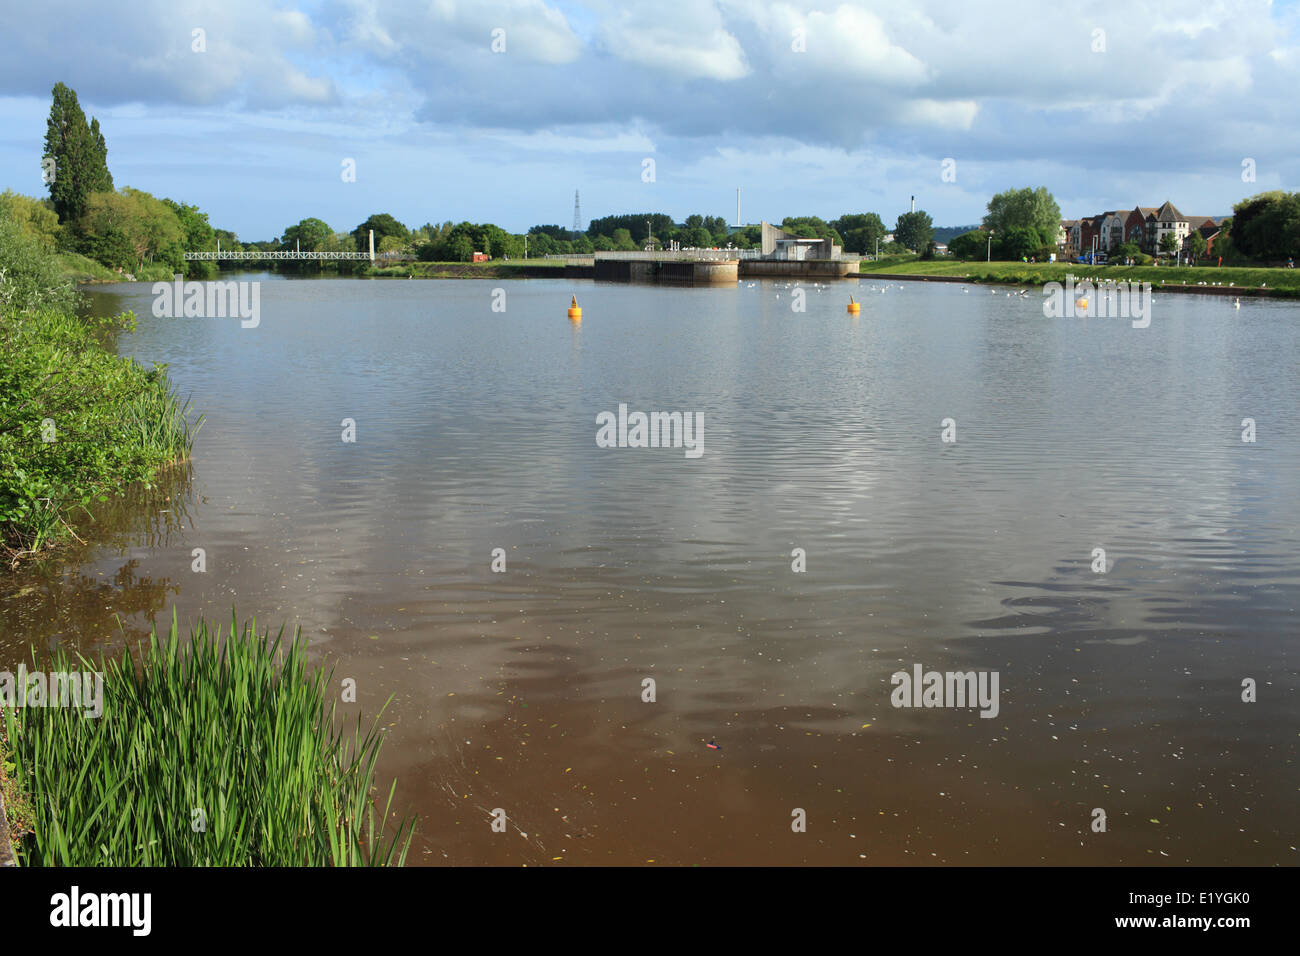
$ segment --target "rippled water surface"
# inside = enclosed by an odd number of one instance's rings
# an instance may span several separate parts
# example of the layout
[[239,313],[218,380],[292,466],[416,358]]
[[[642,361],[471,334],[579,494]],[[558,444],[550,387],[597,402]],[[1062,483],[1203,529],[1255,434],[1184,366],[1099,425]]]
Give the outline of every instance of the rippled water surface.
[[[362,714],[371,717],[391,694],[383,772],[398,779],[398,800],[422,817],[412,860],[431,863],[1168,863],[1297,864],[1296,605],[1300,587],[1300,306],[1158,293],[1149,329],[1118,319],[1044,319],[1040,297],[975,286],[857,282],[807,289],[807,312],[794,312],[785,282],[696,289],[540,281],[291,281],[264,275],[256,329],[231,320],[155,319],[147,284],[94,292],[96,310],[135,309],[140,326],[118,342],[121,352],[162,364],[205,417],[191,468],[101,511],[83,561],[23,571],[0,604],[0,657],[16,660],[25,646],[119,647],[169,616],[257,617],[259,624],[301,626],[337,678],[356,677]],[[913,669],[998,671],[1000,713],[890,706],[891,674]],[[701,412],[704,451],[596,447],[596,416],[622,403],[633,410]],[[488,811],[506,808],[510,833],[491,832]],[[573,291],[585,310],[578,328],[564,318]],[[493,548],[505,549],[507,572],[491,572]],[[807,833],[791,832],[794,809],[807,811]],[[1258,702],[1242,702],[1243,679],[1256,681]],[[859,318],[844,313],[850,292],[865,303]],[[1106,833],[1091,831],[1094,808],[1106,810]],[[197,547],[206,550],[206,573],[190,570]],[[954,419],[957,441],[940,440],[944,418]],[[1107,572],[1094,573],[1094,548],[1105,548]],[[1242,442],[1244,418],[1256,421],[1256,442]],[[806,552],[806,573],[791,571],[795,548]],[[656,701],[642,701],[644,678],[655,678]],[[356,421],[356,443],[340,440],[347,418]]]

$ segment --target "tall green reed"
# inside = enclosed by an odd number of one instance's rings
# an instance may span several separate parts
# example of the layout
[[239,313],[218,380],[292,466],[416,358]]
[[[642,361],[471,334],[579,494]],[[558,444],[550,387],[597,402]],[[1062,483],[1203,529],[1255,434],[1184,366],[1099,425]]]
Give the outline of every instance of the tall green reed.
[[[201,620],[182,643],[174,612],[170,632],[161,640],[155,631],[137,663],[129,654],[100,664],[104,675],[103,713],[95,719],[72,707],[5,708],[4,718],[18,782],[30,795],[35,829],[21,853],[25,865],[102,866],[403,866],[413,834],[414,819],[390,823],[396,781],[381,808],[372,792],[381,745],[378,716],[368,729],[337,721],[332,672],[309,669],[301,633],[257,636],[255,621],[240,630],[234,618],[224,640]],[[57,652],[48,670],[94,670],[96,665],[83,656]]]

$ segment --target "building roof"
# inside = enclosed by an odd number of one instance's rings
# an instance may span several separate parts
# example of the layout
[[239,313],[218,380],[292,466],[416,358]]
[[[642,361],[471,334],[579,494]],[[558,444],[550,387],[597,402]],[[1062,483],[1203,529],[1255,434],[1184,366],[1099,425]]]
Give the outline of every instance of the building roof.
[[1155,219],[1162,221],[1188,221],[1188,218],[1178,211],[1176,207],[1170,202],[1166,201],[1155,213]]

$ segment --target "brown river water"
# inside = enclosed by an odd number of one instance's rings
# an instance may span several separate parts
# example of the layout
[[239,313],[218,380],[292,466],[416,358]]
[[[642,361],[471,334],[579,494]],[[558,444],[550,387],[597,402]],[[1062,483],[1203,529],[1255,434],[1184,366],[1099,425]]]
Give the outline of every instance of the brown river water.
[[[358,701],[340,709],[370,719],[389,697],[381,790],[397,778],[396,805],[420,816],[410,861],[419,864],[803,864],[1296,865],[1299,714],[1296,665],[1300,545],[1300,305],[1157,293],[1147,329],[1123,319],[1046,319],[1038,292],[866,280],[806,289],[806,312],[795,312],[787,283],[743,281],[732,289],[562,282],[299,280],[249,274],[260,286],[260,321],[154,318],[147,283],[92,291],[95,311],[136,310],[139,328],[117,340],[121,353],[168,365],[174,382],[206,416],[190,465],[99,509],[75,558],[26,566],[0,590],[0,668],[13,668],[29,647],[116,651],[177,616],[302,628],[320,662],[357,681]],[[599,447],[597,415],[629,410],[697,413],[704,419],[699,458],[678,447]],[[894,707],[893,673],[927,671],[996,674],[996,717],[976,707]],[[564,317],[572,293],[585,310],[580,327]],[[493,809],[506,810],[506,833],[491,829]],[[850,292],[864,302],[860,317],[845,314]]]

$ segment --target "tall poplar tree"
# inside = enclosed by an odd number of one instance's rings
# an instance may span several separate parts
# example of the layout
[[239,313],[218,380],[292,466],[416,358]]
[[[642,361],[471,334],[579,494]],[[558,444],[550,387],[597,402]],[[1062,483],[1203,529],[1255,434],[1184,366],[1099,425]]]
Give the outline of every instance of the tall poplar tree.
[[55,161],[49,194],[61,221],[65,223],[76,221],[85,211],[87,198],[91,193],[113,191],[113,182],[106,163],[107,147],[97,119],[89,126],[74,91],[61,82],[54,85],[45,141],[45,157]]

